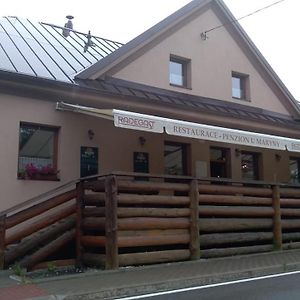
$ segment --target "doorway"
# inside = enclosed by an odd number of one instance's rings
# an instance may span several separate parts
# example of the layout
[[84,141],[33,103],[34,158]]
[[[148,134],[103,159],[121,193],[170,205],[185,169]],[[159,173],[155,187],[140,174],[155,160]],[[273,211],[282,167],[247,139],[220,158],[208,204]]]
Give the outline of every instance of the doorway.
[[183,176],[188,175],[189,171],[188,166],[188,144],[172,142],[165,142],[164,147],[164,170],[165,174],[170,175],[174,175]]

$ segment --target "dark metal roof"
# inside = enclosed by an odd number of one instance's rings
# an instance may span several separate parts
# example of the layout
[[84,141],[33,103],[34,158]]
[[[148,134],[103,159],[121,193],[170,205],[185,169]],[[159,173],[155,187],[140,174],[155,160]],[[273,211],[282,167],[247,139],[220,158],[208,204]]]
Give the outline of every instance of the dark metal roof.
[[242,119],[246,119],[254,121],[282,126],[287,126],[291,127],[300,126],[300,123],[295,120],[291,117],[259,108],[210,98],[175,92],[159,88],[136,83],[114,78],[107,78],[104,80],[84,80],[76,79],[76,81],[80,86],[97,90],[97,91],[102,92],[116,96],[127,97],[140,100],[149,101],[154,103],[180,106],[186,108],[195,109],[200,112]]
[[36,22],[32,22],[27,19],[22,19],[15,17],[0,17],[0,69],[32,76],[61,81],[66,82],[72,82],[76,74],[87,68],[113,52],[122,46],[122,44],[114,41],[93,36],[91,37],[92,47],[88,47],[87,51],[84,53],[84,47],[87,41],[87,34],[82,33],[72,30],[70,32],[70,36],[66,38],[62,35],[62,27],[44,23]]

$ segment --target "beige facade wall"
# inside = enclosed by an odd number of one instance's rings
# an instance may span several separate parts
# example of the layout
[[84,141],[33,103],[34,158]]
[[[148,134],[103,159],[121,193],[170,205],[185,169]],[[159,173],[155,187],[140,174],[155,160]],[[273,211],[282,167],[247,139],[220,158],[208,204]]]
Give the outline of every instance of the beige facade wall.
[[[261,108],[280,113],[289,114],[287,110],[266,82],[262,76],[226,29],[222,28],[208,33],[208,39],[204,41],[200,39],[200,34],[206,30],[221,24],[220,21],[212,10],[208,10],[198,17],[171,35],[165,38],[156,45],[149,49],[139,57],[112,75],[117,78],[184,93],[219,99],[248,105]],[[169,62],[170,54],[184,58],[191,59],[191,89],[181,88],[170,86],[169,81]],[[237,100],[232,98],[231,83],[231,77],[232,71],[248,75],[250,80],[249,91],[250,101]]]
[[[282,157],[280,161],[275,161],[275,151],[264,150],[257,148],[244,148],[236,145],[211,143],[188,138],[175,137],[164,134],[156,134],[132,130],[116,128],[111,121],[75,113],[55,111],[55,102],[44,101],[5,95],[0,95],[0,100],[2,107],[0,113],[0,138],[1,142],[0,157],[1,174],[0,179],[1,184],[0,195],[0,211],[61,185],[80,176],[80,146],[90,146],[99,148],[99,172],[104,173],[111,171],[133,171],[133,152],[149,152],[150,173],[159,174],[164,174],[164,142],[168,141],[185,143],[189,145],[190,151],[189,169],[191,175],[196,175],[199,162],[205,165],[207,176],[210,176],[209,165],[209,147],[212,145],[230,148],[232,157],[231,162],[232,178],[237,180],[241,179],[240,166],[240,158],[235,156],[235,149],[256,151],[262,154],[262,180],[287,182],[289,178],[288,159],[290,154],[284,151],[280,153]],[[19,129],[20,121],[60,126],[58,148],[58,168],[60,172],[60,182],[24,180],[17,179],[19,136]],[[87,133],[90,128],[95,132],[94,140],[90,140]],[[142,136],[146,139],[145,145],[141,146],[138,139]]]

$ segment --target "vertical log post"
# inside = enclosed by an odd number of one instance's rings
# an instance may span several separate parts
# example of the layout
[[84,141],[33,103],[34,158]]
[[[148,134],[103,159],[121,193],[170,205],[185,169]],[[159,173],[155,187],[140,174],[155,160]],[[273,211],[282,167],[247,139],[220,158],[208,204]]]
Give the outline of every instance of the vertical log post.
[[83,204],[84,190],[83,184],[84,183],[80,182],[76,185],[76,235],[76,266],[81,268],[82,264],[82,253],[83,251],[81,243],[82,233],[82,213],[84,202]]
[[198,181],[195,179],[191,181],[190,186],[190,190],[189,194],[190,200],[190,212],[191,210],[190,217],[190,244],[191,260],[196,260],[200,259],[200,243],[199,222],[199,194]]
[[2,269],[3,270],[5,266],[5,241],[6,223],[6,215],[1,215],[0,218],[0,269]]
[[119,267],[118,256],[118,243],[117,220],[117,181],[116,176],[108,176],[105,181],[105,195],[106,193],[105,202],[105,223],[106,245],[106,269],[116,269]]
[[272,185],[272,205],[274,210],[273,225],[273,238],[274,250],[282,250],[282,233],[281,218],[280,199],[280,189],[278,185],[274,185],[273,187]]

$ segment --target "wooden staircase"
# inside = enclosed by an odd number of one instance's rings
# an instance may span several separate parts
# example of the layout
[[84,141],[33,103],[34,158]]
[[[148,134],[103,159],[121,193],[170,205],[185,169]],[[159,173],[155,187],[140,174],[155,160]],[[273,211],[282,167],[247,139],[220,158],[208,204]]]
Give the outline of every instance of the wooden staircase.
[[52,257],[58,257],[57,264],[63,264],[66,259],[70,262],[75,263],[75,250],[73,255],[62,258],[56,255],[60,250],[75,240],[76,222],[76,187],[77,181],[73,181],[69,183],[23,203],[1,213],[0,220],[0,268],[5,269],[15,265],[30,270],[40,263],[46,261]]

